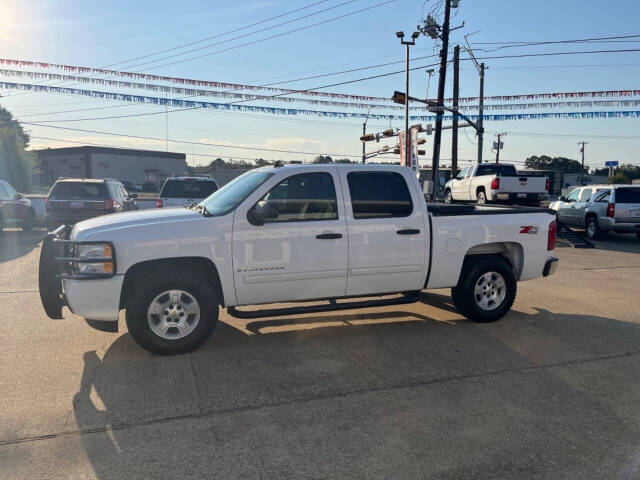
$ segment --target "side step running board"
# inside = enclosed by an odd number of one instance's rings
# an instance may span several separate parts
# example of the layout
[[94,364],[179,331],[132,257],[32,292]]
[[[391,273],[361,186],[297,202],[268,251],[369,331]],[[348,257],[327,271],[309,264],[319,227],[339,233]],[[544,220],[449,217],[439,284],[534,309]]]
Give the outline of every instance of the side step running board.
[[254,310],[254,311],[239,310],[235,307],[231,307],[227,308],[228,314],[236,318],[243,319],[253,319],[271,317],[306,314],[333,311],[368,308],[416,303],[419,299],[419,295],[411,295],[378,300],[373,300],[357,301],[342,303],[338,303],[331,299],[328,304],[312,305],[273,309]]

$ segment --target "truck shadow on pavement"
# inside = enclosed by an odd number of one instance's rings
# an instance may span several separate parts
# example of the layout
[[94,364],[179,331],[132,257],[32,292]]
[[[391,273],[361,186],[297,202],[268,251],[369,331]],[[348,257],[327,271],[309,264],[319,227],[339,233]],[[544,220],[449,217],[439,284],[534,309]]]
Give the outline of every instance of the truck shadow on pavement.
[[26,232],[19,230],[5,230],[0,235],[0,263],[7,262],[21,257],[28,254],[38,246],[42,241],[46,233],[44,230],[35,230]]
[[[246,327],[248,334],[221,321],[211,340],[190,355],[155,357],[140,349],[127,334],[120,336],[101,357],[94,351],[86,352],[80,389],[72,401],[78,432],[97,478],[104,480],[127,478],[358,478],[534,478],[639,478],[638,446],[640,437],[640,399],[637,374],[640,369],[640,326],[599,316],[558,314],[539,308],[533,314],[514,311],[498,323],[481,325],[462,320],[454,323],[433,321],[429,316],[408,311],[332,315],[292,321],[265,320]],[[430,293],[424,300],[450,311],[449,297]],[[262,330],[295,323],[299,329],[255,335]],[[326,323],[330,327],[308,329],[307,322]],[[368,318],[374,323],[353,323]]]

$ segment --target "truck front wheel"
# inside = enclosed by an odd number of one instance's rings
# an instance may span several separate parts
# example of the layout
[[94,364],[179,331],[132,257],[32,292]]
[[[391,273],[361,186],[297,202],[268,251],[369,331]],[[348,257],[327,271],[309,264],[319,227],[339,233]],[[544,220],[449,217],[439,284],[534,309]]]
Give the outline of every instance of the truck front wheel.
[[515,299],[517,288],[517,281],[513,269],[507,260],[497,255],[485,255],[467,258],[458,285],[452,289],[452,299],[457,311],[472,321],[487,323],[497,321],[508,313]]
[[160,271],[140,279],[140,285],[135,286],[126,305],[126,321],[129,331],[138,344],[152,353],[162,355],[185,353],[194,350],[204,343],[212,335],[218,320],[219,308],[214,287],[203,273],[196,269],[178,267],[170,272]]

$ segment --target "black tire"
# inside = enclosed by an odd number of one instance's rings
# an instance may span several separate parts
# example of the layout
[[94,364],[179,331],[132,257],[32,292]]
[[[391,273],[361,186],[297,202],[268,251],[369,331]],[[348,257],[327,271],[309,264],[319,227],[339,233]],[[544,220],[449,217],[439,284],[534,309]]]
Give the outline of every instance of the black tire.
[[452,197],[452,193],[450,189],[448,189],[445,192],[444,204],[453,204],[454,202]]
[[636,232],[636,235],[639,240],[640,238],[640,232]]
[[25,231],[32,231],[34,227],[35,223],[35,214],[33,210],[30,210],[27,215],[27,216],[24,220],[22,226],[22,230]]
[[[479,255],[468,257],[464,264],[458,285],[451,290],[452,299],[457,311],[472,321],[483,323],[494,322],[498,320],[508,313],[512,306],[517,292],[517,280],[513,268],[505,258],[498,255]],[[491,272],[499,274],[504,281],[504,297],[498,305],[490,310],[481,308],[476,298],[475,288],[481,277]]]
[[589,216],[586,221],[586,235],[588,239],[593,240],[601,239],[604,235],[604,231],[600,228],[598,224],[597,217]]
[[487,203],[486,198],[486,193],[483,191],[485,190],[481,190],[477,192],[477,198],[476,203],[480,205],[483,205]]
[[[210,282],[203,272],[193,267],[178,266],[170,271],[156,271],[145,276],[136,287],[127,301],[126,310],[126,323],[131,335],[138,344],[149,352],[160,355],[168,355],[186,353],[194,350],[203,344],[212,334],[218,321],[219,309],[216,289]],[[151,328],[146,314],[153,300],[167,290],[181,290],[194,297],[200,308],[200,317],[193,331],[181,338],[173,340],[166,339],[158,335]]]

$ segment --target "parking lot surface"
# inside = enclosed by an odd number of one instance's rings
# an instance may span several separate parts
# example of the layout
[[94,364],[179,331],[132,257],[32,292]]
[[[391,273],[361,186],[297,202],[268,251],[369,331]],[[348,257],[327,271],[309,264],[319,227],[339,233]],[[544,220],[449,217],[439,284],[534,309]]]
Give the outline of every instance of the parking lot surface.
[[233,319],[224,313],[213,337],[193,354],[157,358],[139,348],[130,337],[121,318],[119,334],[97,332],[68,312],[66,320],[49,320],[42,309],[37,290],[37,265],[42,232],[7,231],[0,241],[0,401],[0,479],[62,478],[117,479],[155,478],[343,478],[399,479],[416,478],[468,479],[473,478],[640,479],[640,243],[636,238],[613,235],[590,250],[572,249],[558,242],[559,271],[552,277],[521,283],[513,311],[497,324],[473,324],[454,312],[447,290],[424,292],[420,304],[254,321]]

